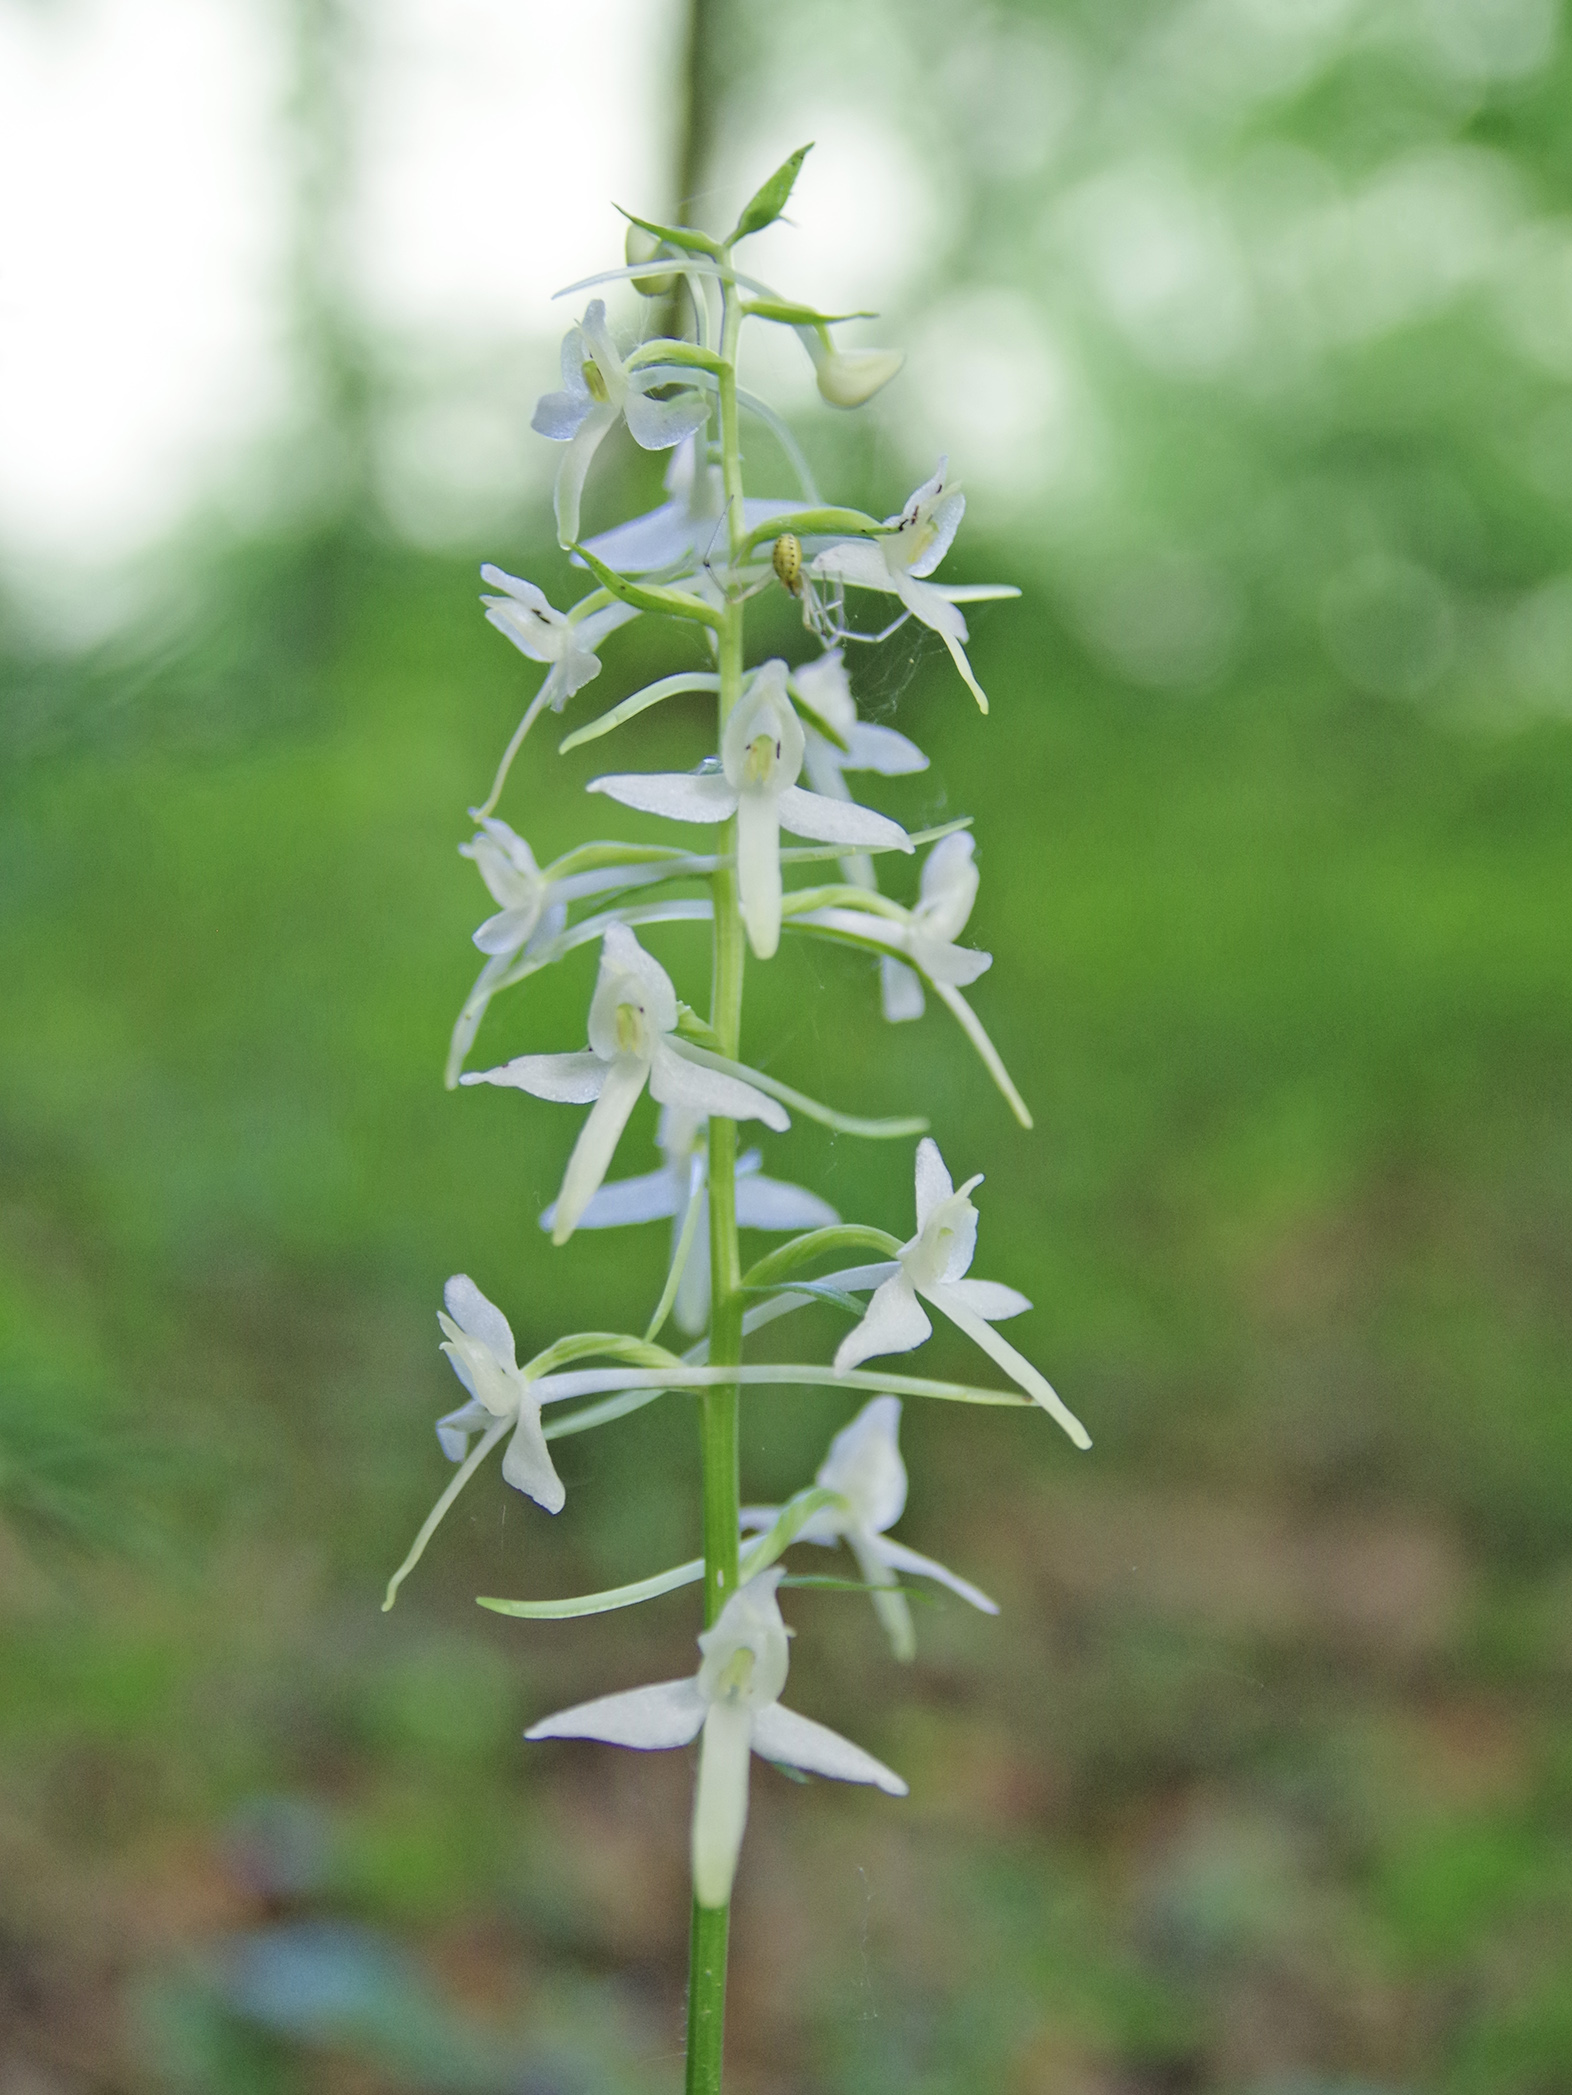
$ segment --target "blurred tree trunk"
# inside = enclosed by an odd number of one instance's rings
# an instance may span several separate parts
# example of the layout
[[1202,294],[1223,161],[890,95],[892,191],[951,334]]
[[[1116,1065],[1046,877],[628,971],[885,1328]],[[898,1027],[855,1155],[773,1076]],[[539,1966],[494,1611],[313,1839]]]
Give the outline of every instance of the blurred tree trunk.
[[362,72],[362,37],[354,0],[287,0],[285,27],[294,66],[288,113],[294,173],[290,303],[310,407],[308,427],[313,454],[306,464],[318,514],[327,529],[368,515],[373,479],[373,375],[364,322],[356,310],[351,219],[356,173],[356,82]]
[[719,112],[728,74],[727,56],[728,8],[725,0],[688,0],[682,77],[682,116],[676,144],[675,191],[676,223],[702,224],[706,187],[711,174],[717,138]]

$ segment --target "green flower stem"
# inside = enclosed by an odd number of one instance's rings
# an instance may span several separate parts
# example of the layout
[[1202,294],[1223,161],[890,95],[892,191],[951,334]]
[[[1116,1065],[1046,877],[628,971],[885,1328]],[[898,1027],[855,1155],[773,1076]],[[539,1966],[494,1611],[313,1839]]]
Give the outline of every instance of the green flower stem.
[[[736,1382],[703,1389],[700,1399],[705,1622],[711,1626],[738,1585],[740,1517],[739,1427],[740,1391]],[[736,1212],[736,1126],[728,1119],[710,1121],[708,1140],[711,1283],[710,1362],[720,1366],[741,1365],[743,1300]],[[686,2075],[686,2095],[718,2095],[721,2087],[729,1908],[707,1909],[695,1902],[692,1917]],[[723,1055],[735,1061],[740,1051],[745,948],[735,865],[735,819],[722,835],[721,864],[713,877],[713,966],[710,1023]],[[718,380],[723,479],[728,506],[730,562],[739,563],[745,531],[736,370],[742,311],[735,285],[725,283]],[[721,614],[718,638],[718,736],[741,695],[744,658],[743,602],[731,596]]]

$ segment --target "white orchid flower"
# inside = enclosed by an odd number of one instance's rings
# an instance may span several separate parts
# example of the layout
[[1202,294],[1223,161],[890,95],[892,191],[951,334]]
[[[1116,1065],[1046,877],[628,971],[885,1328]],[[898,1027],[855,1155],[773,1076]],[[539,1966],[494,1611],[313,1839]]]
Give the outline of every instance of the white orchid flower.
[[[678,1283],[673,1311],[678,1327],[691,1336],[703,1333],[710,1324],[710,1263],[708,1255],[707,1117],[664,1106],[656,1137],[665,1159],[662,1169],[636,1177],[603,1183],[579,1218],[578,1228],[610,1228],[671,1218],[674,1257],[686,1232],[692,1247]],[[841,1217],[827,1202],[806,1189],[761,1175],[762,1157],[756,1149],[737,1157],[735,1203],[737,1226],[766,1231],[802,1231],[835,1225]],[[555,1227],[556,1203],[539,1217],[542,1229]],[[690,1208],[695,1201],[699,1210],[689,1230]]]
[[779,1700],[789,1672],[788,1636],[775,1595],[783,1571],[778,1566],[749,1581],[726,1603],[713,1627],[698,1638],[703,1660],[696,1676],[601,1697],[546,1718],[525,1731],[525,1739],[588,1738],[646,1751],[686,1746],[703,1732],[690,1844],[697,1904],[713,1909],[728,1904],[747,1819],[750,1754],[833,1779],[875,1785],[891,1795],[907,1795],[907,1783],[876,1759],[832,1730],[782,1707]]
[[527,842],[498,817],[482,817],[477,837],[457,849],[475,864],[500,911],[484,921],[473,934],[473,944],[490,958],[511,961],[528,947],[542,945],[560,933],[566,922],[566,900],[553,895],[552,884],[545,880]]
[[537,717],[548,705],[560,713],[569,698],[600,673],[602,665],[595,649],[606,635],[640,614],[634,607],[615,601],[581,616],[557,611],[538,587],[489,563],[481,566],[482,579],[501,594],[482,595],[486,619],[531,660],[549,665],[548,674],[531,701],[503,755],[486,801],[475,813],[482,818],[495,807],[515,755]]
[[[565,1489],[555,1470],[541,1425],[542,1386],[533,1382],[517,1366],[514,1336],[506,1318],[466,1274],[448,1279],[439,1324],[444,1335],[442,1347],[467,1394],[467,1402],[437,1421],[436,1433],[444,1454],[460,1468],[429,1514],[405,1558],[388,1583],[383,1611],[392,1607],[400,1585],[419,1560],[436,1528],[491,1448],[512,1428],[503,1463],[504,1480],[555,1515],[565,1503]],[[473,1454],[469,1452],[470,1435],[478,1430],[482,1436]]]
[[[875,540],[844,540],[825,548],[807,567],[809,577],[897,595],[907,612],[939,634],[983,712],[989,703],[971,668],[964,645],[969,633],[958,603],[1019,595],[1019,590],[1003,584],[953,588],[926,581],[948,551],[964,514],[965,497],[947,484],[948,459],[941,459],[936,475],[913,493],[902,512],[885,520],[893,529]],[[817,607],[805,599],[805,615]]]
[[[725,497],[722,470],[705,460],[702,431],[693,433],[674,450],[664,481],[669,499],[655,509],[584,541],[585,549],[616,572],[633,575],[696,568],[705,561],[716,544],[725,549]],[[742,505],[746,531],[801,508],[800,502],[770,498],[747,498]]]
[[934,1140],[924,1137],[916,1152],[916,1235],[901,1248],[893,1273],[876,1288],[861,1322],[844,1338],[833,1359],[836,1372],[844,1372],[871,1358],[915,1349],[933,1330],[922,1305],[924,1300],[943,1314],[993,1358],[1020,1387],[1052,1415],[1080,1448],[1090,1447],[1090,1438],[1038,1370],[992,1328],[993,1323],[1031,1309],[1030,1300],[1008,1285],[966,1278],[975,1252],[978,1216],[969,1196],[983,1178],[978,1173],[956,1190]]
[[665,401],[652,398],[650,389],[666,383],[657,368],[629,373],[618,353],[608,325],[604,300],[594,299],[563,340],[561,355],[562,390],[541,396],[530,424],[538,433],[570,446],[558,469],[554,496],[559,542],[564,548],[578,542],[582,492],[594,453],[619,418],[624,419],[635,442],[652,452],[673,447],[705,423],[710,409],[703,392],[686,388]]
[[856,804],[801,789],[796,785],[805,757],[805,733],[787,694],[787,667],[782,660],[770,660],[757,671],[723,728],[720,773],[611,775],[591,781],[589,787],[637,810],[688,822],[717,824],[736,814],[740,907],[751,947],[758,958],[772,957],[779,944],[782,888],[779,848],[780,830],[815,841],[862,847],[913,849],[900,825]]
[[802,921],[849,934],[863,941],[886,945],[892,950],[881,958],[881,983],[884,1015],[891,1023],[919,1019],[925,1010],[922,976],[933,983],[956,988],[969,986],[992,965],[992,955],[955,944],[970,916],[979,886],[972,835],[958,831],[936,843],[923,865],[918,904],[899,918],[859,910],[830,907],[809,913]]
[[521,1056],[491,1071],[466,1073],[461,1081],[516,1088],[547,1100],[593,1106],[569,1160],[556,1205],[552,1239],[559,1246],[567,1241],[603,1180],[618,1141],[646,1084],[661,1104],[737,1120],[757,1117],[779,1132],[790,1124],[784,1108],[742,1078],[687,1059],[673,1035],[679,1011],[670,978],[625,925],[613,924],[604,935],[598,981],[588,1016],[589,1050],[581,1053]]
[[[871,1400],[848,1426],[836,1435],[814,1481],[820,1487],[836,1494],[839,1503],[814,1514],[795,1539],[832,1547],[843,1541],[851,1547],[897,1658],[907,1662],[915,1656],[915,1637],[909,1604],[895,1582],[899,1571],[934,1579],[983,1612],[998,1614],[998,1605],[976,1587],[942,1565],[891,1539],[886,1532],[903,1515],[909,1482],[897,1442],[902,1405],[896,1396],[880,1395]],[[744,1531],[767,1530],[781,1515],[780,1507],[743,1508],[740,1521]]]
[[505,1480],[554,1514],[565,1502],[565,1490],[556,1472],[540,1424],[540,1400],[517,1365],[514,1335],[506,1318],[466,1274],[450,1277],[444,1289],[445,1312],[438,1312],[444,1338],[442,1346],[470,1401],[438,1422],[437,1434],[445,1455],[455,1464],[464,1460],[471,1432],[512,1418],[516,1425],[502,1464]]

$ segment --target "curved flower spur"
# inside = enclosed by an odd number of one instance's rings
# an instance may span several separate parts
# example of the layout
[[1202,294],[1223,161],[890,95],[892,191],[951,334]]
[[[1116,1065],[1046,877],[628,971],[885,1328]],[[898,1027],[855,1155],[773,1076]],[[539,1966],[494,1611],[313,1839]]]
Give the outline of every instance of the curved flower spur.
[[907,1795],[908,1784],[875,1758],[830,1729],[780,1706],[789,1666],[788,1637],[775,1595],[784,1572],[776,1567],[751,1580],[729,1599],[713,1626],[698,1638],[703,1660],[696,1676],[601,1697],[540,1720],[526,1731],[525,1739],[586,1738],[643,1750],[675,1749],[703,1734],[691,1838],[694,1891],[699,1906],[714,1909],[728,1904],[747,1818],[750,1755],[754,1753],[777,1764],[845,1781],[875,1785],[894,1797]]

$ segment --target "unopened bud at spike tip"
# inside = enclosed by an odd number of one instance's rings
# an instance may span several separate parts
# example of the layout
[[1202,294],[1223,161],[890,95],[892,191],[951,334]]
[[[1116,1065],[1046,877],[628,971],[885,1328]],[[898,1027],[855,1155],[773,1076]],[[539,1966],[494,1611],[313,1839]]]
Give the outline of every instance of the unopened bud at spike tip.
[[816,377],[819,393],[829,404],[850,409],[866,403],[900,372],[905,360],[903,352],[868,349],[848,352],[832,351],[816,362]]
[[[659,254],[662,243],[644,228],[630,223],[625,235],[625,254],[628,265],[636,265],[651,261]],[[676,286],[675,274],[636,276],[632,279],[633,287],[641,296],[652,298],[668,297]]]

